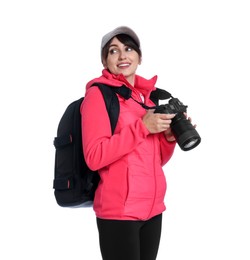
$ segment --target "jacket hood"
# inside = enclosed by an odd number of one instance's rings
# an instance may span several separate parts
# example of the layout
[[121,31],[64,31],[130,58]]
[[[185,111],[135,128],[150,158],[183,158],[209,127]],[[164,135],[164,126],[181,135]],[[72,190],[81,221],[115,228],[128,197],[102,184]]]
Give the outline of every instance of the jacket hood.
[[[92,84],[96,82],[105,84],[116,87],[121,87],[119,86],[125,85],[130,88],[133,89],[133,88],[126,79],[123,74],[115,75],[111,73],[106,69],[104,69],[101,76],[97,78],[93,79],[87,83],[86,88],[87,91],[92,85]],[[157,76],[155,76],[150,79],[146,79],[138,75],[135,75],[135,83],[134,88],[141,92],[144,96],[148,96],[151,92],[152,91],[156,89],[155,85],[157,80]]]

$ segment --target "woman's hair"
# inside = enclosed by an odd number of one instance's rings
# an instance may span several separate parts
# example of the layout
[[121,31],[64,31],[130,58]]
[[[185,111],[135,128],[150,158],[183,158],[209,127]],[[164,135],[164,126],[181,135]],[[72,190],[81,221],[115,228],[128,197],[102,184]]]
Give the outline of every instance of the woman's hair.
[[[142,54],[141,50],[134,40],[129,36],[125,34],[120,34],[115,36],[120,42],[136,51],[138,54],[141,59]],[[101,53],[102,63],[104,60],[105,62],[108,56],[109,50],[109,48],[110,44],[113,39],[112,37],[112,39],[107,42],[107,43],[103,48]]]

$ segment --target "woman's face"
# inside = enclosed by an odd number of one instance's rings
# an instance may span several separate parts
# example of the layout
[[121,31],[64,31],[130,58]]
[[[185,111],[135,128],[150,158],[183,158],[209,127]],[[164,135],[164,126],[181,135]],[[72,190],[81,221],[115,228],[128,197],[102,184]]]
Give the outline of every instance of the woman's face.
[[127,46],[122,43],[115,37],[114,37],[110,44],[109,49],[108,55],[106,60],[104,63],[104,67],[110,71],[112,73],[116,75],[121,74],[123,74],[128,81],[131,85],[134,85],[134,78],[136,71],[141,59],[136,51],[130,47]]

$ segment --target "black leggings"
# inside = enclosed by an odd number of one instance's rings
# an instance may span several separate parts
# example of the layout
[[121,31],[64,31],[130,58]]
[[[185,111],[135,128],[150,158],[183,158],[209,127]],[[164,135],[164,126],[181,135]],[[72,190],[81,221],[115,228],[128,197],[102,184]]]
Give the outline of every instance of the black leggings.
[[162,214],[161,214],[146,221],[114,220],[106,220],[97,218],[97,224],[99,232],[99,238],[101,253],[104,260],[155,260],[157,255],[160,240],[161,232],[162,218]]

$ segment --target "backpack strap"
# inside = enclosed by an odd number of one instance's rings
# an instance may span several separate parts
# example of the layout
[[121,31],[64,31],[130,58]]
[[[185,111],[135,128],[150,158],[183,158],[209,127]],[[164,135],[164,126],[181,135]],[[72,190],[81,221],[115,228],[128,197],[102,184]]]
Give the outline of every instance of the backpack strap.
[[126,99],[128,99],[131,97],[131,93],[132,91],[124,85],[117,87],[110,86],[102,83],[93,83],[92,86],[97,86],[100,90],[103,96],[110,121],[112,134],[113,134],[117,123],[120,111],[120,105],[116,93],[120,95]]

